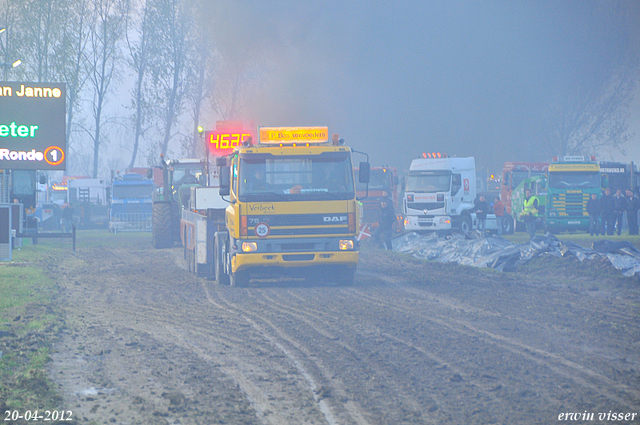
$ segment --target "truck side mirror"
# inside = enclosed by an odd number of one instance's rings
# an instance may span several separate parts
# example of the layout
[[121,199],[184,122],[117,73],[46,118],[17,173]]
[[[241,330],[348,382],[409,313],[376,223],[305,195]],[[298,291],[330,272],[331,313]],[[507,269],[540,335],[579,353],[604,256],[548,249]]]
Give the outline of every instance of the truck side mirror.
[[364,183],[368,184],[370,180],[370,164],[367,162],[361,162],[359,165],[359,175],[358,179],[360,183]]
[[[226,166],[220,166],[220,178],[219,176],[220,185],[219,192],[220,196],[228,196],[230,193],[230,167]],[[226,162],[226,157],[225,160]]]

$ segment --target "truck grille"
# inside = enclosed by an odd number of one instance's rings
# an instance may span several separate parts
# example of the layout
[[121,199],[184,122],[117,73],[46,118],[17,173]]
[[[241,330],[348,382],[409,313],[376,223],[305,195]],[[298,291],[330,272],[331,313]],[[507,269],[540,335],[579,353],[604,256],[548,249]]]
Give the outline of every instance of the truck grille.
[[111,206],[112,214],[139,213],[152,213],[152,205],[149,203],[127,203],[125,204],[112,204]]
[[407,208],[417,210],[434,210],[444,208],[444,202],[424,203],[408,202],[407,204]]
[[552,208],[560,212],[560,217],[582,217],[587,215],[586,210],[586,204],[589,198],[589,194],[582,193],[572,194],[566,194],[554,194],[552,198]]
[[310,261],[314,259],[315,255],[316,254],[284,254],[282,257],[284,261]]
[[269,236],[327,235],[334,234],[342,234],[349,233],[349,213],[327,213],[325,214],[303,214],[281,215],[251,215],[247,216],[248,226],[248,234],[251,236],[255,235],[255,227],[261,223],[265,223],[270,227]]
[[271,226],[310,226],[325,225],[348,224],[348,213],[342,213],[338,214],[334,213],[328,213],[326,214],[302,214],[280,215],[251,215],[247,216],[249,226],[253,226],[259,223],[265,223]]

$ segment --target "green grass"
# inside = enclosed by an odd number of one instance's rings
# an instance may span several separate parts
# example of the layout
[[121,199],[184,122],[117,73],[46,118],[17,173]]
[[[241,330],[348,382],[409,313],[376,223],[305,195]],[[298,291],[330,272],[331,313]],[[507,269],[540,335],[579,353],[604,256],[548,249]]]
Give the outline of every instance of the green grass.
[[[42,238],[34,245],[31,239],[23,239],[23,246],[13,250],[11,262],[0,262],[0,352],[0,411],[15,409],[43,410],[60,408],[62,402],[47,374],[46,367],[51,355],[51,346],[64,324],[60,311],[55,308],[54,298],[58,291],[55,280],[46,275],[45,270],[55,270],[57,264],[72,254],[72,239],[63,238]],[[151,246],[151,232],[135,232],[109,233],[106,229],[78,231],[76,235],[76,251],[104,247],[125,246],[134,248]]]
[[50,348],[62,325],[60,314],[54,307],[53,298],[57,292],[55,281],[46,276],[42,266],[45,260],[49,261],[54,260],[71,250],[71,245],[63,246],[54,243],[33,245],[26,243],[22,248],[13,250],[12,261],[0,263],[0,333],[0,350],[2,354],[0,361],[0,411],[7,409],[35,409],[56,408],[60,401],[54,386],[47,377],[46,365],[50,358]]
[[[151,232],[127,232],[111,233],[105,229],[97,229],[93,230],[80,230],[76,232],[76,249],[80,250],[83,248],[97,248],[103,246],[125,245],[130,246],[151,246],[152,243]],[[49,246],[56,246],[65,249],[72,250],[72,243],[71,239],[38,239],[38,245]]]

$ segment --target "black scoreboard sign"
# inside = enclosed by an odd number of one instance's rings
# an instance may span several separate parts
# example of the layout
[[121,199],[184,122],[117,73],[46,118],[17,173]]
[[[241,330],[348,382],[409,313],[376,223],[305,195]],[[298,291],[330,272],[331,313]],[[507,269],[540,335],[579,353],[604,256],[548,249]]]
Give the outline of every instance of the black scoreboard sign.
[[0,169],[27,169],[50,170],[65,170],[67,150],[66,141],[66,100],[65,85],[56,83],[36,83],[0,82]]

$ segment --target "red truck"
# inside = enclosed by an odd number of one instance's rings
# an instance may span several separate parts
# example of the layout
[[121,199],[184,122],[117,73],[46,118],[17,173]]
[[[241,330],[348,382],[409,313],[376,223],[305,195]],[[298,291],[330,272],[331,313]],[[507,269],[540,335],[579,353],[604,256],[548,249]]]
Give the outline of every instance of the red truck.
[[[399,211],[398,198],[398,179],[397,168],[386,166],[370,167],[370,181],[368,185],[368,194],[366,185],[358,182],[356,187],[358,199],[362,199],[363,209],[364,215],[362,223],[368,227],[368,229],[363,228],[363,233],[366,238],[366,230],[373,230],[377,228],[381,210],[381,201],[386,196],[390,197],[393,202],[393,206],[396,213]],[[396,230],[400,231],[401,227],[396,224]],[[357,167],[354,173],[358,173]]]
[[549,163],[535,162],[506,162],[503,167],[502,174],[502,182],[500,194],[500,198],[505,207],[505,213],[512,214],[511,207],[511,201],[512,191],[525,179],[537,176],[546,175],[549,167]]

